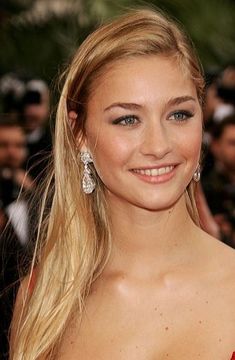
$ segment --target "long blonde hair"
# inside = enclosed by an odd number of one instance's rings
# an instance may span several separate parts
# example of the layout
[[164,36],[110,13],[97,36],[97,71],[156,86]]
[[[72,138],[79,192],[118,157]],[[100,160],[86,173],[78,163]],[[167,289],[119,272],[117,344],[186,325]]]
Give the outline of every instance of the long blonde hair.
[[[176,23],[160,12],[148,9],[138,9],[116,19],[99,28],[88,37],[79,48],[66,74],[66,78],[59,102],[56,120],[54,154],[54,164],[48,185],[47,190],[53,187],[50,210],[47,212],[46,199],[46,192],[43,201],[44,208],[40,220],[39,237],[36,248],[32,268],[36,266],[36,282],[32,293],[26,297],[15,341],[11,349],[11,360],[34,360],[41,356],[45,358],[53,358],[53,351],[57,346],[72,313],[76,310],[80,315],[83,311],[83,305],[92,283],[102,270],[108,258],[111,247],[109,221],[102,183],[93,170],[97,185],[96,189],[92,195],[85,195],[81,189],[82,169],[79,156],[80,146],[85,132],[86,106],[90,94],[98,79],[107,69],[107,65],[118,60],[130,57],[162,54],[176,58],[183,70],[189,74],[196,87],[199,100],[202,102],[204,83],[201,67],[191,43],[185,34]],[[196,223],[195,209],[192,185],[188,186],[188,211]],[[69,111],[75,111],[78,115],[75,123],[71,124],[68,115]]]

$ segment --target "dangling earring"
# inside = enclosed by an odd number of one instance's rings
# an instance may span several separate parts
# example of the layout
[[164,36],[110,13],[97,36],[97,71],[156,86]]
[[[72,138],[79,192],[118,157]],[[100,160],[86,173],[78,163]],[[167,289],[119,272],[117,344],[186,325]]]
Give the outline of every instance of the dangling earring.
[[197,168],[194,174],[193,175],[193,179],[195,182],[199,182],[201,174],[200,171],[200,164],[198,164]]
[[92,178],[92,174],[88,164],[93,162],[93,160],[89,152],[85,151],[87,152],[81,152],[80,155],[81,161],[83,162],[84,166],[84,171],[82,181],[82,188],[85,194],[89,194],[93,192],[96,186],[94,179]]

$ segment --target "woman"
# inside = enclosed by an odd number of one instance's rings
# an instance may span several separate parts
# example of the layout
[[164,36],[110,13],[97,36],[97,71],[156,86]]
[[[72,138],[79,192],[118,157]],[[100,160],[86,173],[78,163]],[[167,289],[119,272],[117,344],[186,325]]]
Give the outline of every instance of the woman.
[[202,129],[203,76],[195,54],[188,39],[176,24],[160,13],[150,10],[135,10],[100,28],[88,37],[76,54],[68,72],[58,108],[56,128],[54,176],[55,187],[46,230],[40,234],[43,242],[33,264],[34,270],[28,280],[24,280],[18,295],[12,329],[11,359],[90,359],[136,359],[140,360],[167,359],[219,359],[230,360],[235,347],[235,260],[234,251],[199,229],[194,197],[194,187],[200,176],[200,156]]

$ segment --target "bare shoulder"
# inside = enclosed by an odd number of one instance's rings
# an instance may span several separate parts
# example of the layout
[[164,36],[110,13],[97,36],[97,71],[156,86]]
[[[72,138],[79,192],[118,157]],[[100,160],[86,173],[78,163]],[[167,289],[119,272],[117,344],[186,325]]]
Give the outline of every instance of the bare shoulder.
[[222,278],[224,282],[224,286],[228,286],[230,290],[229,293],[233,296],[234,302],[235,300],[235,249],[234,249],[227,245],[221,242],[219,242],[218,247],[217,251],[218,255],[217,254],[217,259],[215,259],[215,264],[219,267],[222,274]]
[[211,332],[223,334],[223,337],[234,350],[235,318],[235,309],[234,305],[235,301],[235,250],[222,242],[201,231],[198,235],[197,239],[199,243],[198,247],[201,260],[197,269],[196,270],[199,275],[200,283],[203,287],[203,293],[205,297],[210,305],[210,307],[206,309],[205,317],[208,316],[209,321],[214,324],[211,328]]
[[202,232],[201,236],[203,244],[203,249],[205,256],[205,261],[207,261],[208,266],[208,270],[213,274],[215,281],[218,281],[218,285],[224,286],[229,285],[235,296],[235,249],[225,244],[221,241],[212,237],[206,233]]

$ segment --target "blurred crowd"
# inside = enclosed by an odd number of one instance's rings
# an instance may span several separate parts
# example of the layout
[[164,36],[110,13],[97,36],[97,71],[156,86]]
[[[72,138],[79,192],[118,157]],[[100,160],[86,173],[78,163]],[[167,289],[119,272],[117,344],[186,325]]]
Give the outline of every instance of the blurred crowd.
[[220,73],[208,75],[204,109],[204,132],[202,168],[201,184],[206,200],[215,222],[218,227],[218,238],[231,246],[235,248],[235,66],[229,66]]
[[[33,208],[29,207],[30,200],[44,180],[47,172],[47,167],[52,146],[52,132],[49,125],[50,103],[50,96],[47,84],[41,79],[22,79],[14,74],[7,74],[0,79],[0,96],[2,108],[0,118],[0,263],[1,270],[0,283],[0,310],[2,315],[0,346],[2,353],[7,352],[7,336],[11,315],[13,300],[18,287],[19,269],[24,270],[24,260],[31,257],[35,234],[36,214]],[[201,168],[201,183],[199,187],[198,203],[201,222],[204,229],[222,241],[235,248],[235,66],[229,66],[218,74],[208,74],[206,80],[206,89],[204,109],[204,123],[203,152]]]
[[52,139],[51,130],[49,125],[50,103],[49,89],[45,81],[41,79],[23,79],[13,74],[6,74],[0,80],[0,101],[1,105],[0,124],[0,272],[0,310],[1,314],[0,331],[0,358],[7,358],[7,339],[13,303],[19,284],[19,277],[27,268],[28,261],[32,255],[33,246],[36,234],[36,210],[30,205],[38,187],[43,183],[47,171],[47,167],[52,146]]

